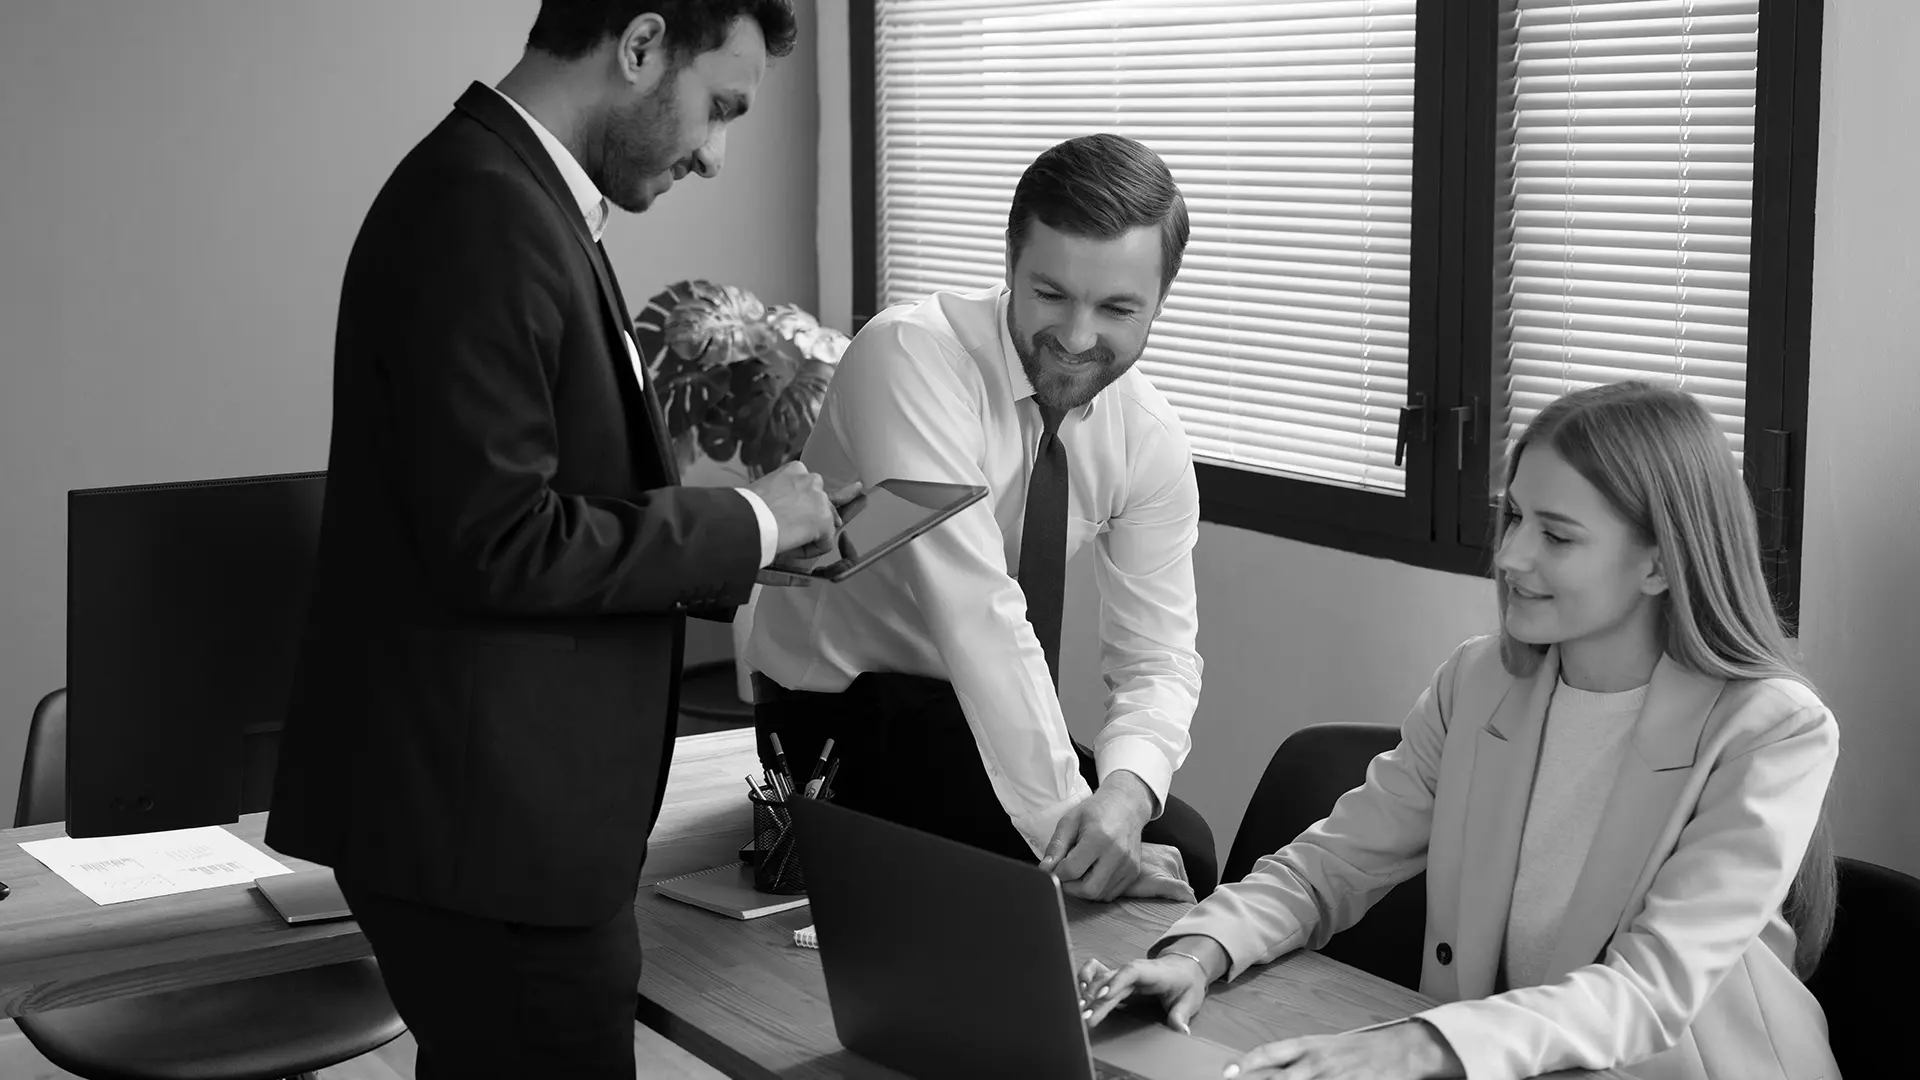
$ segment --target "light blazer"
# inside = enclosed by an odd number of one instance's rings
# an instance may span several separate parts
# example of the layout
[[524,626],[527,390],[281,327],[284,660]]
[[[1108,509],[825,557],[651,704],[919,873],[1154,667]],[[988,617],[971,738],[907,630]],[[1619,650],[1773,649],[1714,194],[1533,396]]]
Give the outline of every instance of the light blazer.
[[1364,785],[1342,796],[1328,816],[1176,922],[1154,950],[1190,933],[1214,937],[1231,956],[1231,977],[1299,948],[1318,948],[1355,921],[1392,885],[1427,870],[1427,917],[1421,991],[1446,1003],[1418,1015],[1444,1034],[1474,1080],[1505,1080],[1563,1068],[1628,1066],[1646,1080],[1830,1080],[1840,1076],[1827,1043],[1824,1013],[1790,967],[1796,938],[1780,909],[1818,819],[1838,752],[1836,721],[1810,689],[1787,679],[1727,682],[1660,661],[1561,927],[1560,939],[1544,984],[1495,993],[1520,845],[1545,718],[1560,666],[1553,650],[1531,677],[1515,678],[1501,664],[1497,637],[1468,641],[1441,667],[1403,725],[1401,743],[1371,762]]

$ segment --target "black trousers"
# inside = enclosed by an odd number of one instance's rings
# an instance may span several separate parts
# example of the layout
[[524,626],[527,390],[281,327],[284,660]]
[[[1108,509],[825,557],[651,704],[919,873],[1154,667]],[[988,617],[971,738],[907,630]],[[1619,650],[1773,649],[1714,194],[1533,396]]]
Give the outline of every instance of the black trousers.
[[642,953],[630,904],[604,924],[582,927],[543,927],[484,919],[365,890],[341,875],[340,886],[379,963],[391,1000],[418,1043],[415,1076],[420,1080],[561,1076],[594,1080],[632,1080],[636,1075],[634,1028]]
[[[945,680],[890,673],[869,673],[859,676],[842,694],[787,691],[756,675],[756,732],[760,759],[771,768],[773,760],[770,735],[778,734],[797,782],[804,784],[826,738],[835,739],[834,754],[841,762],[834,785],[836,803],[891,821],[1031,863],[1038,861],[994,794],[974,739],[951,684]],[[1212,832],[1202,817],[1183,801],[1169,796],[1161,816],[1144,827],[1142,841],[1171,845],[1180,851],[1195,894],[1204,899],[1217,885],[1217,859]],[[1099,786],[1092,753],[1076,743],[1082,773],[1091,787]]]

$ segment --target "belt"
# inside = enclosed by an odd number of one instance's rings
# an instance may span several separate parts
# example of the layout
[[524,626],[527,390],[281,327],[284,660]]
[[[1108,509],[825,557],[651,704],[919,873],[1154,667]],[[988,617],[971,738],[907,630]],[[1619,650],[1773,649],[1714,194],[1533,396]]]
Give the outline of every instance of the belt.
[[788,689],[759,672],[750,672],[750,683],[753,702],[757,704],[775,702],[798,696],[801,692]]

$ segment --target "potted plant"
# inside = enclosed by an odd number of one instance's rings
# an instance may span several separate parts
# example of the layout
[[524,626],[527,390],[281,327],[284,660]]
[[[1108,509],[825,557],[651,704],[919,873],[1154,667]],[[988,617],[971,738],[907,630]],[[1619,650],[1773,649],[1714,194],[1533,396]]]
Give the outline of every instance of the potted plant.
[[[694,279],[675,283],[651,299],[635,319],[634,336],[666,418],[668,432],[684,483],[739,487],[775,470],[799,456],[818,416],[829,380],[850,339],[793,304],[767,306],[746,289]],[[742,700],[751,700],[745,665],[738,662],[751,627],[752,600],[735,616],[733,634],[737,690]]]

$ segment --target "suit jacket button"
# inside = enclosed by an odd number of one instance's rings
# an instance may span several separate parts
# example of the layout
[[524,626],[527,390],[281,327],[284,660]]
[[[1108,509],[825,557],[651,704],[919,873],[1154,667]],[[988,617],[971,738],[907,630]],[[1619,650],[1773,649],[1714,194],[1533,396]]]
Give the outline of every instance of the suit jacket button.
[[1450,965],[1453,953],[1449,944],[1442,942],[1436,946],[1436,957],[1440,964],[1445,965]]

